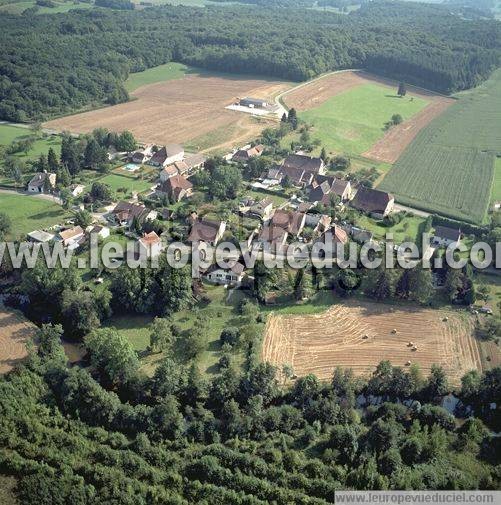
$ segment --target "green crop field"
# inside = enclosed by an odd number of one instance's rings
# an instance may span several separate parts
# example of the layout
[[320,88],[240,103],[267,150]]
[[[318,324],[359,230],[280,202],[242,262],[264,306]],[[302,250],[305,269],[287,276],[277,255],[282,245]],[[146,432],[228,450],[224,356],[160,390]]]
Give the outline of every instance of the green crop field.
[[497,201],[501,201],[501,157],[497,157],[495,161],[494,180],[492,188],[491,197],[491,202]]
[[10,237],[16,239],[24,239],[27,233],[37,229],[44,229],[56,224],[63,223],[65,219],[69,218],[71,214],[63,210],[61,206],[54,202],[40,198],[35,196],[0,193],[0,212],[7,214],[11,219],[12,223]]
[[130,74],[125,84],[127,91],[131,92],[140,87],[146,85],[169,80],[182,78],[190,69],[188,66],[178,63],[171,62],[166,64],[153,67],[144,71]]
[[404,120],[413,116],[421,110],[429,103],[425,100],[417,97],[410,97],[400,98],[394,94],[395,90],[382,85],[366,84],[344,92],[331,98],[319,106],[301,113],[300,118],[313,126],[311,133],[312,139],[319,139],[324,147],[330,151],[359,155],[366,151],[378,140],[384,136],[384,126],[394,114],[400,114]]
[[491,190],[498,194],[501,190],[501,176],[494,178],[495,153],[501,153],[501,71],[497,71],[480,87],[458,95],[458,101],[443,114],[423,129],[379,185],[379,189],[394,193],[398,202],[415,207],[473,223],[482,223],[485,219],[491,196]]

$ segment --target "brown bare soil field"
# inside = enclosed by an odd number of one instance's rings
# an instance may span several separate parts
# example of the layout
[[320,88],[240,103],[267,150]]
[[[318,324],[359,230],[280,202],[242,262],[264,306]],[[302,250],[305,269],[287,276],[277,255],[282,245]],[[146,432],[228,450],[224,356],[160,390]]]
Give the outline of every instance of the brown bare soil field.
[[27,356],[26,343],[36,335],[37,330],[36,326],[17,313],[13,311],[0,307],[0,374],[6,373]]
[[[280,92],[290,87],[289,83],[260,79],[215,76],[195,74],[189,74],[182,78],[143,86],[132,93],[133,100],[126,103],[69,116],[47,122],[44,126],[56,130],[65,130],[76,133],[87,133],[98,127],[105,127],[113,131],[130,130],[140,141],[159,144],[178,143],[183,144],[189,141],[209,134],[230,125],[235,125],[234,136],[238,142],[249,129],[256,132],[255,122],[252,116],[223,108],[234,102],[237,97],[249,96],[271,100]],[[221,139],[215,134],[216,145],[230,143],[232,139]],[[263,121],[257,129],[258,133],[268,125]]]
[[[422,89],[411,86],[406,86],[409,95],[423,98],[430,102],[428,106],[412,118],[393,128],[367,152],[363,153],[363,156],[380,162],[395,163],[403,152],[421,130],[453,103],[453,99]],[[374,83],[397,88],[398,82],[361,71],[347,71],[328,75],[285,94],[282,98],[288,107],[293,107],[300,112],[320,105],[332,97],[360,85]]]
[[437,97],[432,100],[430,104],[412,118],[390,129],[383,138],[374,144],[371,149],[363,153],[362,156],[382,162],[395,163],[409,145],[421,130],[442,113],[455,101],[444,97]]
[[[268,321],[262,351],[263,360],[279,366],[283,364],[291,364],[297,376],[303,376],[312,373],[324,380],[330,378],[336,366],[353,369],[356,375],[369,375],[381,360],[390,360],[393,365],[405,367],[408,361],[419,364],[423,373],[428,374],[433,363],[443,367],[453,384],[458,384],[462,375],[472,369],[482,370],[481,358],[474,335],[474,320],[465,313],[450,311],[415,308],[354,301],[335,305],[325,312],[313,315],[271,315]],[[417,346],[417,350],[413,352],[410,342]]]

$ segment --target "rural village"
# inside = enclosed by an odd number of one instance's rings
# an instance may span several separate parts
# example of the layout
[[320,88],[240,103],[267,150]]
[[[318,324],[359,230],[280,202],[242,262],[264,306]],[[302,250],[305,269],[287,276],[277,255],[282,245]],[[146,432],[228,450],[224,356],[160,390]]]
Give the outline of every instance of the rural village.
[[[501,69],[469,90],[447,93],[430,82],[385,77],[392,72],[375,73],[374,68],[332,70],[300,81],[212,71],[173,61],[130,73],[124,85],[129,99],[92,103],[68,113],[48,114],[39,121],[0,121],[0,241],[12,242],[26,258],[35,250],[59,245],[72,256],[69,268],[50,267],[38,260],[33,268],[15,268],[4,249],[0,261],[0,374],[7,378],[57,355],[69,374],[87,371],[121,403],[112,421],[99,421],[98,405],[76,409],[78,421],[126,434],[136,444],[143,405],[162,418],[158,423],[172,450],[181,432],[184,440],[215,444],[199,456],[223,460],[218,434],[206,435],[210,423],[202,404],[223,412],[224,440],[234,440],[234,454],[254,454],[244,437],[265,440],[255,427],[244,426],[244,414],[262,420],[264,409],[277,409],[277,421],[266,421],[283,435],[263,458],[273,461],[275,447],[307,447],[345,483],[354,482],[349,455],[320,447],[327,439],[348,447],[350,438],[366,436],[362,429],[355,437],[346,426],[359,416],[365,420],[395,405],[384,421],[406,418],[397,410],[406,408],[432,434],[435,421],[446,431],[458,426],[471,430],[472,415],[482,419],[491,434],[501,432],[499,384],[501,367],[501,272],[496,266],[451,268],[445,261],[447,250],[459,248],[453,259],[468,259],[480,241],[494,248],[501,239]],[[197,277],[188,266],[176,270],[166,262],[168,247],[178,243],[205,261],[204,250],[228,242],[242,249],[229,267],[204,263]],[[406,256],[408,243],[416,244],[422,258],[414,268],[364,268],[360,261],[346,265],[350,245],[357,253],[370,246],[387,247],[393,260]],[[308,249],[345,250],[328,268],[317,268],[310,260],[300,267],[268,268],[266,254],[284,259],[298,244]],[[293,444],[294,414],[281,410],[272,387],[294,397],[291,409],[300,409],[307,420],[304,441]],[[262,491],[263,503],[328,503],[327,490],[304,490],[305,497],[317,496],[318,502]],[[384,480],[366,485],[388,490],[393,467],[382,455],[376,465]],[[177,421],[155,410],[158,397],[171,409],[183,411]],[[119,260],[143,258],[159,267],[131,269]],[[94,250],[112,255],[111,265],[91,265]],[[75,412],[66,390],[58,401],[68,418]],[[192,503],[201,503],[202,490],[190,489]],[[418,464],[418,458],[401,451],[406,465]],[[245,399],[229,400],[238,387],[245,389]],[[251,266],[244,257],[252,250],[260,251]],[[168,466],[168,459],[148,455],[149,461]],[[213,503],[253,503],[226,497]],[[481,485],[496,486],[487,471]],[[197,475],[212,475],[208,469],[189,468]],[[304,480],[323,478],[313,468]],[[183,487],[180,482],[161,477],[176,489]],[[331,385],[339,408],[325,391]],[[55,383],[58,371],[43,371]],[[342,428],[330,429],[334,417]],[[151,429],[151,443],[161,438]],[[129,503],[172,503],[152,500]],[[125,251],[115,255],[116,243]]]

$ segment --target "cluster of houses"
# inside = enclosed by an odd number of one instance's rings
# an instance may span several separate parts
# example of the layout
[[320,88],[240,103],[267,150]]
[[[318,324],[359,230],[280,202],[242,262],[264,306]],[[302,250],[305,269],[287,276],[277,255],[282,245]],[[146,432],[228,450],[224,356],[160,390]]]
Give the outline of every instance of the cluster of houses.
[[[350,238],[361,243],[373,240],[370,232],[345,223],[339,224],[332,221],[331,217],[323,212],[324,207],[348,205],[377,219],[385,218],[394,210],[395,200],[393,195],[379,190],[363,187],[354,188],[350,181],[328,175],[324,160],[300,152],[288,156],[280,163],[269,168],[254,184],[259,188],[267,190],[279,185],[299,188],[305,197],[295,203],[293,199],[276,208],[271,197],[265,197],[260,200],[245,199],[240,202],[239,214],[255,223],[255,227],[247,239],[247,244],[270,245],[275,251],[293,241],[301,241],[307,243],[321,243],[335,251],[337,244],[346,244]],[[103,240],[110,235],[110,227],[123,227],[137,240],[137,253],[151,258],[159,255],[166,247],[165,240],[153,231],[138,236],[134,233],[144,222],[158,218],[158,212],[150,209],[140,202],[119,201],[106,215],[107,224],[93,225],[84,230],[79,226],[74,226],[52,232],[36,230],[28,234],[28,241],[41,243],[53,241],[60,241],[65,248],[76,249],[84,244],[93,233]],[[145,164],[159,168],[158,184],[152,189],[151,197],[167,197],[171,204],[193,195],[193,185],[189,178],[204,166],[206,159],[202,154],[186,154],[182,146],[173,144],[159,147],[147,146],[129,155],[128,160],[134,164]],[[198,217],[195,213],[188,221],[189,230],[186,241],[193,245],[205,243],[215,247],[223,238],[227,229],[227,222]],[[204,274],[207,281],[221,284],[240,284],[245,276],[245,267],[240,262],[231,268],[225,270],[215,267],[209,268]],[[264,150],[263,145],[249,145],[236,150],[226,158],[230,161],[244,165],[255,157],[261,156]],[[28,185],[28,193],[41,193],[56,186],[56,174],[40,173],[34,176]],[[461,241],[461,231],[438,225],[431,245],[438,247]],[[83,191],[83,185],[71,189],[78,195]],[[170,218],[170,211],[166,215],[161,217]]]

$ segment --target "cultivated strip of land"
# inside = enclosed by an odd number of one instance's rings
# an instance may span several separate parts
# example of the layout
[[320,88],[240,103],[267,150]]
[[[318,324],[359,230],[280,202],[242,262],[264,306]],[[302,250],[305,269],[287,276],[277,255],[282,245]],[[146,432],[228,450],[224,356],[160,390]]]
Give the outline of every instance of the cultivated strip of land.
[[481,223],[485,219],[493,185],[495,156],[501,152],[501,70],[497,70],[490,79],[476,89],[458,95],[458,100],[441,115],[419,133],[414,141],[406,150],[379,186],[380,189],[394,193],[399,203],[475,223]]

